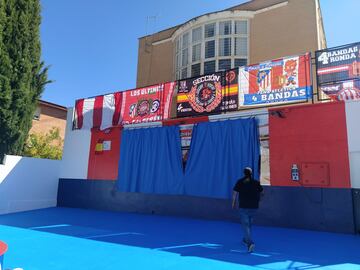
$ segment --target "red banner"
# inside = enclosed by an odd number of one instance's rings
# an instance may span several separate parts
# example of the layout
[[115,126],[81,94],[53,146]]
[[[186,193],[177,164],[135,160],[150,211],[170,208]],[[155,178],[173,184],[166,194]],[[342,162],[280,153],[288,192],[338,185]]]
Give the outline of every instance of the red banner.
[[148,122],[160,121],[164,119],[168,119],[170,116],[170,112],[175,83],[170,81],[169,83],[159,84],[148,87],[131,90],[123,92],[122,110],[121,112],[122,120],[122,124],[124,125]]

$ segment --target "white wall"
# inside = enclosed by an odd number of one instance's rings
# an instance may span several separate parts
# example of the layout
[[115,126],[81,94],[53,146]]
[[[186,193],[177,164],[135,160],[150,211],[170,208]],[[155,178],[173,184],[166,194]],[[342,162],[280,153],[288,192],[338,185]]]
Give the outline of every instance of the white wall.
[[63,155],[61,165],[59,178],[87,179],[88,164],[89,156],[91,134],[90,130],[72,130],[72,123],[73,109],[68,107],[67,118],[67,122],[65,136]]
[[349,154],[350,168],[350,172],[352,187],[355,188],[360,188],[360,101],[352,101],[350,102],[346,102],[345,109],[346,107],[346,117],[348,140]]
[[12,156],[6,156],[5,164],[0,166],[0,214],[31,210],[56,206],[57,202],[58,179],[60,162],[59,160],[53,160]]

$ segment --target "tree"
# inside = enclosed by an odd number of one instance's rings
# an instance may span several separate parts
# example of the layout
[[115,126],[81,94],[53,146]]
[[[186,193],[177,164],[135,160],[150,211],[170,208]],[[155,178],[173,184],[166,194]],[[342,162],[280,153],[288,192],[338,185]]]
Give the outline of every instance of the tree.
[[59,129],[54,127],[46,134],[36,133],[30,134],[26,144],[24,148],[24,155],[30,157],[42,158],[53,159],[61,159],[62,155],[63,142],[60,136]]
[[48,67],[44,67],[44,63],[41,62],[40,25],[41,21],[39,0],[0,0],[0,161],[3,154],[22,154],[24,145],[31,127],[33,116],[37,106],[37,102],[43,92],[45,85],[50,82],[47,79]]

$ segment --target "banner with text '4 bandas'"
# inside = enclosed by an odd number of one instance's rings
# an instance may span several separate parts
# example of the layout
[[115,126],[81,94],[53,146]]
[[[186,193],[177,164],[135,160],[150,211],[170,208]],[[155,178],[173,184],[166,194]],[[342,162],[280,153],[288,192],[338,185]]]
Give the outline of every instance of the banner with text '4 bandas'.
[[325,50],[316,51],[315,55],[317,71],[316,69],[318,87],[320,94],[320,99],[329,99],[337,101],[360,100],[360,43],[349,44],[337,47],[324,49]]
[[255,106],[274,105],[278,103],[290,103],[307,101],[312,96],[311,65],[311,58],[310,53],[305,53],[307,54],[297,56],[287,57],[239,68],[239,108],[250,106]]

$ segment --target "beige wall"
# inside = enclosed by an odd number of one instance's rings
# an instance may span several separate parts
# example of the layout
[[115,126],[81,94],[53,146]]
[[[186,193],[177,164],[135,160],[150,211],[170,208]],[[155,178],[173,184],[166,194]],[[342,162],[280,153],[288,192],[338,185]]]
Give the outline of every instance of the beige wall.
[[[250,22],[249,60],[250,64],[281,57],[304,53],[309,51],[313,52],[319,48],[319,44],[323,45],[325,41],[319,43],[318,36],[325,40],[325,36],[320,32],[318,35],[318,31],[323,31],[322,26],[319,28],[317,22],[319,19],[316,3],[317,0],[288,0],[288,4],[261,12],[254,15]],[[137,78],[137,87],[141,87],[157,83],[175,80],[174,67],[174,46],[171,40],[171,36],[178,27],[175,27],[156,34],[139,39],[138,69]],[[264,5],[264,0],[256,0],[255,3]],[[284,1],[273,0],[274,4],[275,3]],[[163,43],[160,42],[163,37]]]
[[173,81],[174,77],[173,67],[174,65],[174,51],[173,42],[169,38],[175,31],[178,27],[174,27],[165,31],[163,31],[153,35],[144,37],[139,39],[138,59],[137,78],[137,87],[141,87],[163,82]]
[[32,125],[32,129],[31,127],[30,133],[46,133],[54,127],[55,127],[59,128],[61,137],[63,140],[65,136],[66,118],[66,112],[67,111],[56,108],[40,104],[41,111],[39,120],[33,120]]
[[174,51],[172,40],[159,44],[152,45],[151,38],[150,36],[139,41],[138,69],[137,70],[137,87],[141,87],[150,85],[162,82],[172,81],[174,77],[173,71],[174,59],[173,53]]
[[281,57],[293,55],[310,51],[315,51],[317,47],[316,9],[314,0],[290,0],[288,5],[255,15],[250,22],[250,63],[256,63]]

